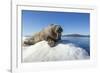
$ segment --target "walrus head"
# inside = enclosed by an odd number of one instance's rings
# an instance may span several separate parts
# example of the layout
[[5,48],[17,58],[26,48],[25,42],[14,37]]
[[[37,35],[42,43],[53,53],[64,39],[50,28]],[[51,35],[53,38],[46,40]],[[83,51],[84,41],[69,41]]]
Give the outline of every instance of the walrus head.
[[53,33],[55,33],[53,34],[57,36],[54,38],[58,41],[59,40],[61,40],[61,36],[63,31],[62,27],[59,25],[51,24]]

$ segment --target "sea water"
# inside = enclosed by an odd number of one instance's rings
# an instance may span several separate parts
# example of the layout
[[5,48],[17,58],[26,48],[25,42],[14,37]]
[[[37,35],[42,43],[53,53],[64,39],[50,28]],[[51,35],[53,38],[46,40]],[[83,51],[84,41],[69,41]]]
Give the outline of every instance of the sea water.
[[62,38],[63,43],[67,44],[65,43],[70,43],[74,44],[74,45],[84,49],[88,52],[89,56],[90,54],[90,37],[62,37]]

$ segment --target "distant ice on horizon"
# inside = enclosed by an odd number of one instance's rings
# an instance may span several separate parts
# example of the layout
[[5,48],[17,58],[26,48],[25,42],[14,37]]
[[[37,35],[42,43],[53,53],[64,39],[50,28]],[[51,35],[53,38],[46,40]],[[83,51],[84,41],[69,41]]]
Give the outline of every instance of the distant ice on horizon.
[[[37,43],[34,45],[23,47],[22,46],[23,52],[22,50],[23,54],[22,52],[22,58],[23,62],[36,62],[51,61],[59,61],[74,60],[83,60],[81,59],[85,60],[83,59],[89,59],[89,57],[88,53],[85,51],[86,50],[80,47],[78,47],[71,43],[67,43],[67,44],[60,43],[54,47],[50,47],[47,43],[46,41],[42,41],[38,43]],[[25,41],[25,38],[24,39]]]

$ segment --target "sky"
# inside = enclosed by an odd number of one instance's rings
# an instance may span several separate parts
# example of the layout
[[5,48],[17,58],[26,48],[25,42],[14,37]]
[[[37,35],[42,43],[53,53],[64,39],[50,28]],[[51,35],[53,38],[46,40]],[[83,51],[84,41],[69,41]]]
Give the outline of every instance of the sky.
[[88,13],[81,13],[77,12],[79,13],[71,12],[54,12],[48,11],[50,12],[46,11],[42,11],[26,10],[22,10],[22,26],[23,36],[26,36],[31,35],[42,30],[43,28],[49,26],[47,25],[54,24],[61,25],[61,26],[63,29],[63,33],[62,33],[63,35],[68,34],[78,34],[89,35],[90,31],[90,14]]

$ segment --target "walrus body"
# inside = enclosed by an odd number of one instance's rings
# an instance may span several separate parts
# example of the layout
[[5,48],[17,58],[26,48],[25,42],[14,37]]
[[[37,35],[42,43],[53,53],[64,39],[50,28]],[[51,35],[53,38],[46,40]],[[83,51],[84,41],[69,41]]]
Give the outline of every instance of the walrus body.
[[37,33],[30,38],[26,39],[24,42],[24,44],[28,45],[32,45],[38,42],[43,41],[43,40],[48,41],[48,43],[50,46],[51,47],[55,46],[56,42],[60,40],[61,40],[61,34],[63,30],[60,25],[56,25],[53,24],[49,25],[49,26],[45,28],[41,31]]

